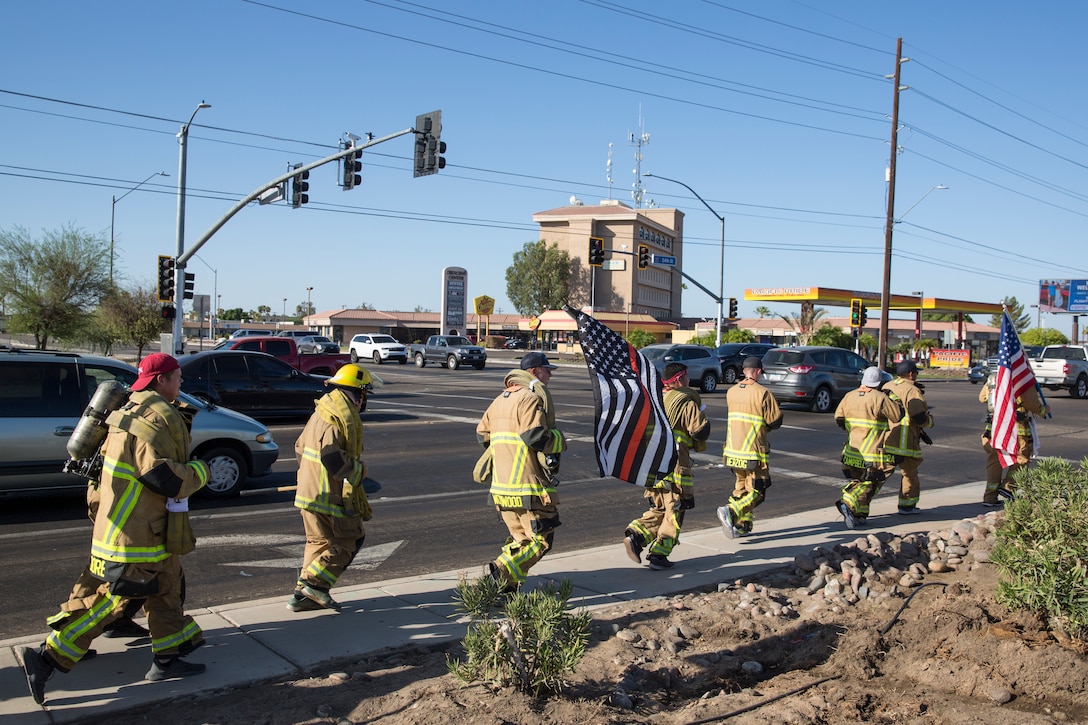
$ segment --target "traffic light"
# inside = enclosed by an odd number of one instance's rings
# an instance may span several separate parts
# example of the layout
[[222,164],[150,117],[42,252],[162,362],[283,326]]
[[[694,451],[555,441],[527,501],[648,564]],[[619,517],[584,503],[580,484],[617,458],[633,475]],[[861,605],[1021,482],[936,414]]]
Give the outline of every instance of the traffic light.
[[728,319],[734,320],[738,319],[738,304],[736,298],[729,298],[728,313]]
[[648,267],[650,260],[650,253],[648,245],[638,245],[638,269],[642,270]]
[[162,318],[168,320],[172,320],[176,318],[176,308],[171,304],[166,304],[162,306],[161,313]]
[[360,160],[362,153],[362,149],[356,149],[352,154],[342,158],[343,165],[342,170],[342,189],[346,191],[350,190],[356,186],[361,184],[361,175],[362,165]]
[[441,119],[441,110],[417,116],[414,129],[416,133],[414,159],[414,176],[417,177],[436,173],[446,165],[446,161],[442,156],[446,151],[446,145],[440,138],[442,128]]
[[163,302],[170,302],[174,300],[175,282],[174,274],[175,272],[175,263],[173,257],[165,255],[158,255],[158,301]]
[[867,314],[868,310],[867,306],[862,302],[860,310],[860,322],[859,327],[864,327],[867,322],[868,318]]
[[184,273],[183,288],[183,299],[194,299],[195,279],[195,274],[186,272]]
[[850,318],[850,328],[858,328],[862,326],[863,322],[863,308],[862,301],[858,298],[851,299]]
[[[291,177],[291,204],[292,208],[298,208],[302,205],[308,203],[309,199],[307,194],[309,187],[308,181],[309,175],[309,171],[303,171]],[[300,163],[293,165],[292,169],[297,169],[304,165]]]
[[603,246],[604,242],[603,238],[593,237],[589,237],[589,244],[588,264],[591,266],[602,266],[604,259],[604,250]]

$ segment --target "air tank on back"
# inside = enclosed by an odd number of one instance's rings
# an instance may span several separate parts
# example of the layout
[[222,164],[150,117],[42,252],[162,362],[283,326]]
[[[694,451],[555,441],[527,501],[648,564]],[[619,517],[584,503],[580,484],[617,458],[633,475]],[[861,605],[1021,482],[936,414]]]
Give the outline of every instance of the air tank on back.
[[77,460],[93,457],[102,445],[108,431],[106,420],[109,414],[121,407],[129,396],[129,389],[122,383],[115,380],[106,380],[99,385],[71,436],[66,447],[71,458]]

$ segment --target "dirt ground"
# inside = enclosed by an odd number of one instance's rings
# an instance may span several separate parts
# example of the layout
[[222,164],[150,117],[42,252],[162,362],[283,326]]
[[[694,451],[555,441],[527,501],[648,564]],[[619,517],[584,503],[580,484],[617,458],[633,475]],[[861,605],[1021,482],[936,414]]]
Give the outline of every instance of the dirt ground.
[[[856,549],[817,550],[788,566],[735,582],[723,582],[717,589],[637,602],[596,611],[588,654],[561,694],[537,701],[510,689],[481,684],[462,687],[445,669],[446,652],[460,655],[460,645],[433,651],[411,648],[324,667],[306,678],[254,686],[210,697],[175,702],[167,715],[159,708],[113,715],[87,722],[126,725],[164,720],[179,725],[362,723],[452,725],[655,723],[665,725],[708,723],[868,723],[1013,725],[1088,722],[1088,663],[1082,650],[1029,615],[1009,612],[994,600],[998,569],[986,561],[995,514],[975,520],[963,542],[971,553],[960,556],[946,532],[898,538],[864,531]],[[915,553],[928,566],[926,573],[910,569],[903,555]],[[880,553],[890,565],[881,572]],[[956,557],[949,566],[946,549]]]

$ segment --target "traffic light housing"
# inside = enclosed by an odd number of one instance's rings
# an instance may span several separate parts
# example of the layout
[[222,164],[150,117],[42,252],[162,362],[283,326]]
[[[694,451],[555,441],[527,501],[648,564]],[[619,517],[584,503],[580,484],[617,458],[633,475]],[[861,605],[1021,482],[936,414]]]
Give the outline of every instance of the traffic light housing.
[[171,320],[176,319],[176,308],[171,304],[164,304],[161,309],[161,313],[162,319]]
[[[309,188],[308,180],[309,176],[309,171],[303,171],[291,177],[291,204],[292,208],[298,208],[302,205],[308,203],[309,199],[307,192]],[[292,169],[297,169],[304,165],[302,163],[293,165]]]
[[361,175],[362,165],[360,160],[362,155],[362,149],[356,149],[353,153],[342,158],[342,189],[346,191],[350,190],[356,186],[361,184]]
[[734,320],[738,319],[738,304],[736,298],[729,298],[728,309],[728,320]]
[[860,323],[859,327],[864,327],[868,320],[868,309],[866,305],[862,302],[860,310]]
[[446,150],[446,144],[440,138],[442,127],[440,110],[417,116],[415,127],[414,177],[428,175],[436,173],[446,165],[446,161],[442,156]]
[[172,302],[174,298],[175,284],[175,263],[173,257],[166,255],[158,255],[158,301],[163,302]]
[[863,305],[861,299],[857,298],[852,298],[850,305],[850,328],[860,328],[863,324]]
[[195,274],[186,272],[183,275],[183,299],[194,299],[195,281]]
[[648,245],[638,245],[638,264],[637,262],[638,269],[642,270],[647,268],[650,262],[650,251]]
[[603,265],[604,257],[604,242],[603,238],[594,237],[590,237],[589,242],[588,265],[599,267]]

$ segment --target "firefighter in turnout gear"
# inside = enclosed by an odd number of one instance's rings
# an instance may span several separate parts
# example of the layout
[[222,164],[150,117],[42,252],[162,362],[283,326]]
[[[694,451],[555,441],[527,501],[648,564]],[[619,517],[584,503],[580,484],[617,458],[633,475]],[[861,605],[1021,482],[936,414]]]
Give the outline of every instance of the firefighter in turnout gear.
[[728,412],[726,438],[723,453],[724,464],[732,469],[736,478],[734,491],[726,506],[718,507],[717,515],[728,538],[750,534],[754,523],[753,509],[763,502],[767,490],[771,485],[768,463],[770,450],[767,439],[768,431],[779,428],[783,421],[783,415],[772,394],[757,381],[763,369],[761,358],[749,357],[742,362],[744,379],[732,387],[726,396]]
[[635,563],[641,563],[641,551],[648,546],[647,563],[650,569],[660,570],[671,568],[674,564],[667,558],[678,543],[685,511],[694,507],[693,479],[690,450],[704,451],[711,429],[699,394],[688,386],[689,379],[686,365],[679,363],[668,363],[662,373],[664,391],[663,400],[678,453],[676,464],[671,472],[647,487],[644,495],[650,502],[650,507],[642,516],[629,524],[625,532],[624,545],[628,555]]
[[934,422],[923,394],[924,389],[917,383],[918,369],[914,361],[906,360],[897,365],[897,378],[884,386],[885,393],[902,407],[902,418],[891,426],[885,445],[885,452],[893,455],[902,476],[901,486],[898,501],[898,512],[904,515],[915,514],[920,496],[919,466],[923,459],[920,447],[921,442],[931,442],[924,429],[932,427]]
[[846,527],[851,530],[864,523],[869,514],[869,506],[872,499],[880,490],[885,480],[895,470],[894,458],[883,450],[891,425],[903,418],[900,406],[879,390],[882,384],[880,368],[873,366],[864,371],[860,387],[846,394],[835,411],[835,423],[847,432],[848,437],[842,451],[843,474],[850,481],[842,490],[840,500],[836,502],[836,508],[843,515]]
[[528,572],[552,547],[555,528],[559,526],[557,486],[561,452],[566,449],[565,436],[556,427],[554,405],[546,386],[555,367],[542,352],[531,352],[522,357],[520,368],[507,374],[504,380],[505,389],[488,407],[476,429],[478,441],[487,449],[483,458],[490,460],[490,476],[477,476],[480,481],[490,480],[490,501],[494,504],[509,532],[509,536],[499,556],[489,564],[490,575],[508,592],[515,591],[525,581]]
[[299,465],[294,506],[300,510],[306,535],[303,564],[293,594],[288,598],[287,609],[297,612],[324,608],[339,611],[342,606],[331,597],[330,590],[355,558],[365,540],[364,521],[370,520],[372,511],[362,486],[367,470],[362,458],[364,432],[359,413],[374,383],[372,374],[357,363],[344,364],[325,384],[332,389],[317,401],[315,410],[295,444],[295,450]]
[[101,450],[103,458],[99,505],[96,512],[92,539],[90,573],[100,582],[81,599],[75,593],[48,622],[53,631],[39,648],[22,647],[20,652],[32,696],[39,705],[44,701],[45,684],[55,671],[67,672],[88,653],[88,645],[121,615],[131,599],[145,599],[154,661],[145,678],[154,681],[199,674],[206,666],[180,659],[204,643],[201,628],[183,610],[183,577],[180,557],[167,549],[167,511],[187,510],[187,498],[205,485],[210,472],[202,460],[188,460],[191,441],[188,423],[175,405],[181,387],[181,371],[176,358],[159,352],[143,359],[128,402],[107,417],[108,431]]
[[1007,469],[1002,469],[998,453],[990,444],[992,433],[992,418],[994,410],[994,394],[996,387],[996,373],[991,373],[980,391],[979,401],[987,406],[986,426],[981,438],[986,456],[986,482],[982,504],[989,506],[1000,506],[999,489],[1012,493],[1014,472],[1027,466],[1034,453],[1034,434],[1032,428],[1033,416],[1046,416],[1046,406],[1037,389],[1033,387],[1027,390],[1023,396],[1017,398],[1015,411],[1018,441],[1016,462]]

